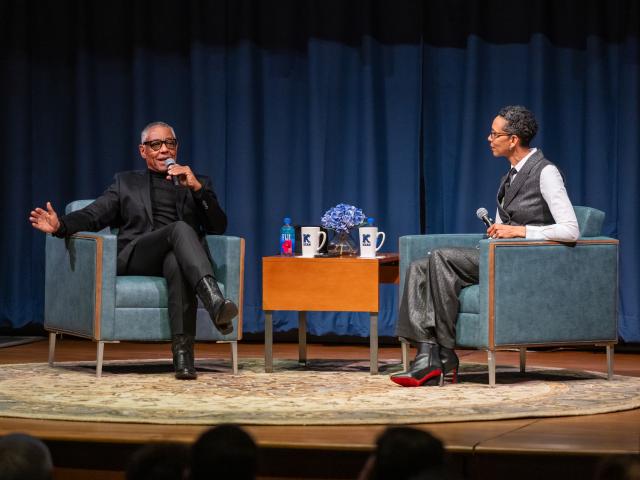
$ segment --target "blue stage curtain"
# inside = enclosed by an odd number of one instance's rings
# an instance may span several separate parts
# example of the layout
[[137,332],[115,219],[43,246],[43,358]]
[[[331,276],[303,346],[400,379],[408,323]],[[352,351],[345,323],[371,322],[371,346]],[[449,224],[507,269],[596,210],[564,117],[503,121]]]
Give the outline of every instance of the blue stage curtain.
[[[139,130],[148,122],[162,119],[174,125],[181,141],[179,161],[210,177],[230,220],[228,233],[246,237],[245,330],[262,331],[260,257],[277,253],[278,230],[284,216],[291,216],[296,224],[318,224],[323,211],[340,202],[358,205],[388,234],[384,251],[396,251],[399,235],[424,232],[482,231],[473,214],[478,205],[494,210],[497,180],[507,167],[505,160],[491,157],[485,138],[498,107],[511,103],[527,104],[539,117],[541,128],[536,144],[564,171],[573,203],[598,207],[607,212],[606,233],[621,238],[621,336],[627,341],[640,341],[638,258],[635,247],[640,216],[636,210],[639,154],[637,129],[640,104],[638,69],[638,6],[636,2],[573,1],[505,2],[415,1],[156,1],[64,2],[49,0],[0,0],[0,85],[3,95],[0,123],[4,137],[4,224],[0,242],[0,326],[17,328],[43,319],[43,237],[28,226],[28,210],[50,199],[60,212],[69,200],[96,197],[109,183],[115,171],[145,167],[137,152]],[[363,314],[310,314],[309,332],[368,335],[368,317]],[[380,334],[392,336],[398,301],[395,287],[383,287]],[[286,330],[297,326],[293,314],[274,315],[275,329]]]

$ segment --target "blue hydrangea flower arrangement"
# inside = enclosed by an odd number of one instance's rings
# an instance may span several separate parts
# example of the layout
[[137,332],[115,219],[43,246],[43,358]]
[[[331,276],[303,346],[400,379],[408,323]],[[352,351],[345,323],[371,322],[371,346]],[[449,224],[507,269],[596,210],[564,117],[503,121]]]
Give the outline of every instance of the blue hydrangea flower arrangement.
[[321,224],[324,228],[333,230],[339,233],[347,233],[352,229],[365,223],[366,217],[362,210],[351,205],[340,203],[325,212],[321,219]]

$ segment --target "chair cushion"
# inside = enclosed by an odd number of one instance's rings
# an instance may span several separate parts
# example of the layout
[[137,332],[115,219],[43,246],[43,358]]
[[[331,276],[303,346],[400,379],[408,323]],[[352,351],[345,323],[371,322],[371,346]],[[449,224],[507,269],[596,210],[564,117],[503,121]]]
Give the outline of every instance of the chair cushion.
[[116,308],[167,308],[167,285],[165,279],[161,277],[145,276],[118,276],[116,279]]
[[464,313],[479,313],[479,285],[472,285],[462,289],[459,295],[459,301],[460,305],[459,312]]
[[[116,308],[167,308],[168,305],[166,280],[162,277],[146,276],[116,276]],[[224,296],[225,289],[222,283],[217,282]]]
[[460,347],[485,348],[488,346],[488,324],[479,314],[467,313],[462,313],[458,313],[456,329],[456,345]]
[[114,340],[137,341],[167,341],[171,339],[170,321],[169,320],[168,309],[152,308],[117,308],[115,318],[115,329],[116,334]]

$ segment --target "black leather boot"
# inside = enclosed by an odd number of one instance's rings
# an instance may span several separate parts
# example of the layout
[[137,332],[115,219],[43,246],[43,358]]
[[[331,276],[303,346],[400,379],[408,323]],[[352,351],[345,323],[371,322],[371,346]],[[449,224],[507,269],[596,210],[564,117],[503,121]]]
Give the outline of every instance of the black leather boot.
[[434,378],[438,378],[441,386],[443,383],[443,367],[440,359],[439,348],[438,344],[432,343],[417,343],[418,352],[414,362],[409,371],[390,376],[393,382],[406,387],[417,387]]
[[459,360],[458,356],[453,349],[450,349],[440,346],[439,351],[440,355],[440,359],[443,367],[443,376],[445,376],[449,373],[452,373],[452,383],[456,383],[458,378]]
[[209,314],[214,325],[222,334],[226,335],[232,333],[233,329],[232,319],[238,314],[238,308],[232,301],[224,298],[214,278],[208,275],[200,280],[196,287],[196,292]]
[[172,344],[173,362],[176,379],[187,380],[197,379],[197,373],[194,364],[194,336],[186,334],[178,334],[172,336]]

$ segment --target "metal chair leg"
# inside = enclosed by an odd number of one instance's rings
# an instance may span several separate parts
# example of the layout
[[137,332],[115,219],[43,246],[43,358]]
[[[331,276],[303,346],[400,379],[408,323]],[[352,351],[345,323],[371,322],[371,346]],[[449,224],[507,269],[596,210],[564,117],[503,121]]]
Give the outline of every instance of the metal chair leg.
[[614,371],[614,345],[612,344],[608,344],[606,345],[607,367],[607,377],[608,381],[613,379]]
[[495,352],[490,350],[487,351],[488,359],[489,387],[495,387],[496,373],[496,365]]
[[525,373],[526,369],[526,347],[520,347],[519,351],[520,355],[520,373]]
[[54,359],[56,342],[56,338],[57,334],[54,332],[50,332],[49,335],[49,343],[48,362],[49,366],[53,367],[54,363]]
[[236,375],[238,374],[238,354],[237,341],[232,341],[231,343],[230,341],[231,348],[232,370],[233,374]]
[[104,351],[104,341],[98,341],[97,344],[97,352],[96,373],[96,377],[100,378],[102,374],[103,363]]
[[409,369],[409,355],[410,345],[407,343],[401,340],[401,347],[402,357],[403,371],[407,372]]

